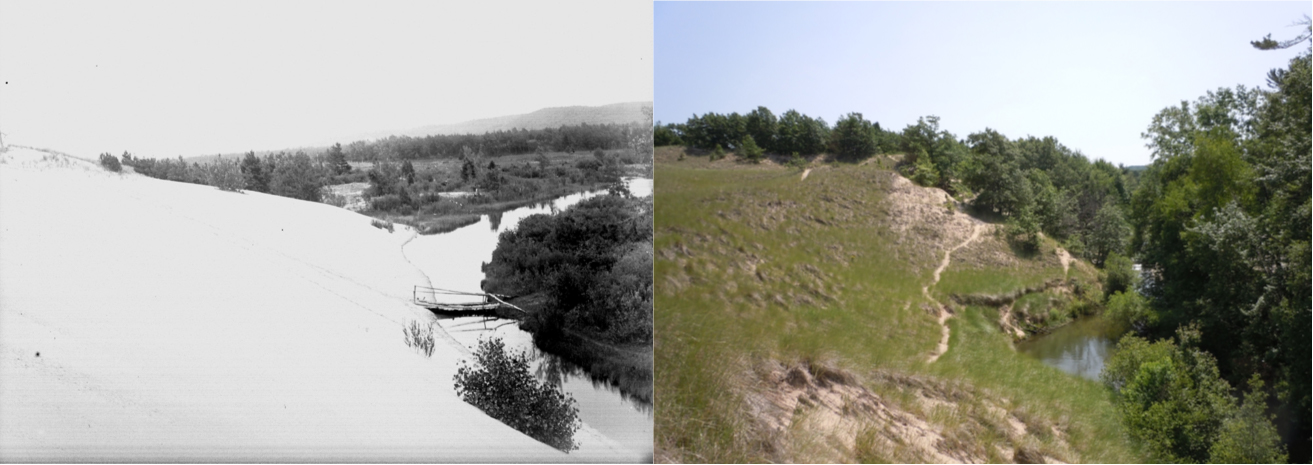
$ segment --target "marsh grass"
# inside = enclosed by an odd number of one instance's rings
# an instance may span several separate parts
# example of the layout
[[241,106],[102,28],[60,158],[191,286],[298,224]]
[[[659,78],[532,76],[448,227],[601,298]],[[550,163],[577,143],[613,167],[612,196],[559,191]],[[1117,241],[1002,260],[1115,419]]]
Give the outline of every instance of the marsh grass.
[[[1097,385],[1018,354],[981,308],[971,308],[949,321],[953,331],[948,353],[932,366],[924,362],[940,336],[935,319],[922,309],[921,286],[929,282],[934,263],[920,263],[932,255],[901,249],[890,230],[882,203],[891,178],[882,163],[818,165],[804,182],[792,171],[778,165],[721,163],[686,153],[682,148],[657,148],[655,219],[655,437],[657,461],[719,462],[809,460],[796,451],[813,439],[783,440],[759,429],[745,407],[743,394],[752,381],[752,360],[834,360],[838,367],[862,374],[873,369],[935,377],[989,389],[1038,418],[1070,418],[1066,441],[1076,449],[1053,457],[1075,457],[1085,461],[1135,461],[1141,458],[1129,449],[1104,391]],[[1045,262],[1006,269],[973,270],[950,266],[934,292],[1003,292],[1063,277],[1062,268]],[[894,439],[876,441],[880,428],[861,429],[849,460],[906,462],[925,459]],[[954,432],[960,447],[998,459],[999,433],[978,419]],[[868,382],[888,402],[915,410],[916,395]],[[951,414],[937,413],[947,424],[956,421]],[[1042,441],[1033,450],[1048,454]],[[1053,253],[1051,242],[1040,253]]]
[[409,325],[403,328],[403,334],[406,345],[415,349],[422,353],[427,357],[431,357],[435,347],[435,342],[432,324],[426,325],[422,325],[416,321],[410,321]]

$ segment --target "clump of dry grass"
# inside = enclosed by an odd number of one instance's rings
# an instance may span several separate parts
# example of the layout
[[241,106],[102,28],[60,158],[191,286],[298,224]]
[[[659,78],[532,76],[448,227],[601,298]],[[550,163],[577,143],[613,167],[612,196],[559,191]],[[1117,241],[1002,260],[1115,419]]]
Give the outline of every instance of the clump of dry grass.
[[407,327],[403,328],[403,334],[405,337],[405,342],[407,346],[417,349],[427,357],[431,357],[435,347],[435,342],[432,324],[425,326],[416,321],[412,320]]
[[394,227],[393,223],[376,219],[371,220],[371,225],[377,228],[382,229],[386,229],[389,233],[394,232]]

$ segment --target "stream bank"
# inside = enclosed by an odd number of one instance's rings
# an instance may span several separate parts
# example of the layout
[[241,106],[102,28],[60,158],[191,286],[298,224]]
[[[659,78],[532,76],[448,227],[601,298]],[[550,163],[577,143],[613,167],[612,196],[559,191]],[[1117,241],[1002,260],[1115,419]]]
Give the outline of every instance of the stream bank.
[[[501,337],[509,350],[526,352],[530,356],[537,378],[558,385],[577,400],[581,420],[611,440],[642,456],[651,456],[653,428],[650,361],[647,366],[646,386],[641,378],[597,376],[590,373],[591,365],[572,363],[579,354],[595,353],[595,349],[582,340],[563,346],[542,347],[534,343],[534,335],[521,329],[518,320],[493,316],[435,316],[434,321],[459,344],[467,348],[475,346],[481,337]],[[434,287],[464,291],[479,292],[485,276],[482,270],[483,263],[490,260],[501,233],[513,229],[524,219],[535,214],[552,214],[590,197],[605,194],[605,189],[568,195],[532,205],[480,216],[476,222],[440,234],[416,236],[402,248],[406,257],[427,276]],[[628,178],[626,184],[635,196],[652,195],[652,179]],[[510,302],[523,308],[534,296],[522,296]],[[460,303],[461,296],[443,296],[452,303]]]

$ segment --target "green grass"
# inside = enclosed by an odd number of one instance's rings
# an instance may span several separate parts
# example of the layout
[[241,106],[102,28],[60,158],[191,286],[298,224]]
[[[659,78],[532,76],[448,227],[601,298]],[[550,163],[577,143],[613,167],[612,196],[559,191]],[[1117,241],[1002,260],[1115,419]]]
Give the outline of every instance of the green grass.
[[[1014,352],[996,325],[977,310],[950,320],[954,330],[949,352],[934,365],[924,363],[941,334],[933,317],[921,309],[921,286],[929,283],[932,265],[907,263],[915,254],[897,247],[881,205],[891,177],[879,164],[822,166],[800,182],[798,171],[772,165],[748,165],[689,156],[678,162],[674,151],[657,149],[655,217],[655,413],[657,460],[724,462],[778,460],[768,438],[753,429],[742,397],[756,361],[772,359],[788,363],[816,359],[856,373],[886,372],[933,376],[951,382],[965,382],[1002,393],[1023,411],[1056,424],[1064,417],[1072,432],[1069,442],[1085,461],[1139,461],[1127,447],[1102,388]],[[958,270],[950,266],[940,283],[951,291],[1004,291],[1062,276],[1062,267],[1037,266],[1015,270]],[[896,450],[879,453],[864,449],[867,459],[909,457]],[[982,432],[980,441],[993,442]]]
[[976,386],[992,390],[1023,406],[1030,415],[1048,422],[1066,425],[1067,442],[1075,448],[1084,462],[1139,462],[1145,460],[1126,439],[1106,389],[1099,383],[1068,374],[1011,350],[1007,337],[998,330],[992,319],[997,313],[993,308],[970,307],[949,322],[952,333],[949,350],[928,372],[943,378],[968,379]]

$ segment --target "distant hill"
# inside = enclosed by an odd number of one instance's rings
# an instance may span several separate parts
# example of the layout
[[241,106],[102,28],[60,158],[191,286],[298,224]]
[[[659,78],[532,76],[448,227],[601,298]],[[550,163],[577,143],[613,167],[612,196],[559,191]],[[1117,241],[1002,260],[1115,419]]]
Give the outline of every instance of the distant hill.
[[1136,171],[1144,171],[1148,169],[1148,165],[1135,165],[1131,166],[1125,166],[1125,169],[1135,172]]
[[[258,156],[283,150],[290,152],[302,150],[309,154],[322,153],[335,142],[345,144],[360,140],[375,140],[395,135],[400,136],[421,137],[430,135],[481,134],[492,131],[515,129],[534,129],[555,128],[563,125],[647,123],[647,117],[641,109],[652,106],[652,102],[627,102],[597,106],[575,106],[546,108],[525,114],[504,116],[443,125],[428,125],[405,130],[385,131],[346,137],[316,145],[310,145],[294,148],[255,150]],[[198,155],[184,158],[190,162],[207,163],[217,159],[219,155]],[[245,152],[222,154],[225,158],[242,156]]]
[[515,129],[535,129],[554,128],[564,125],[645,123],[647,118],[642,111],[642,107],[651,107],[652,102],[628,102],[599,106],[575,106],[546,108],[525,114],[497,117],[444,125],[429,125],[396,132],[378,134],[371,138],[386,137],[392,135],[418,137],[430,135],[466,134],[481,134],[492,131]]

